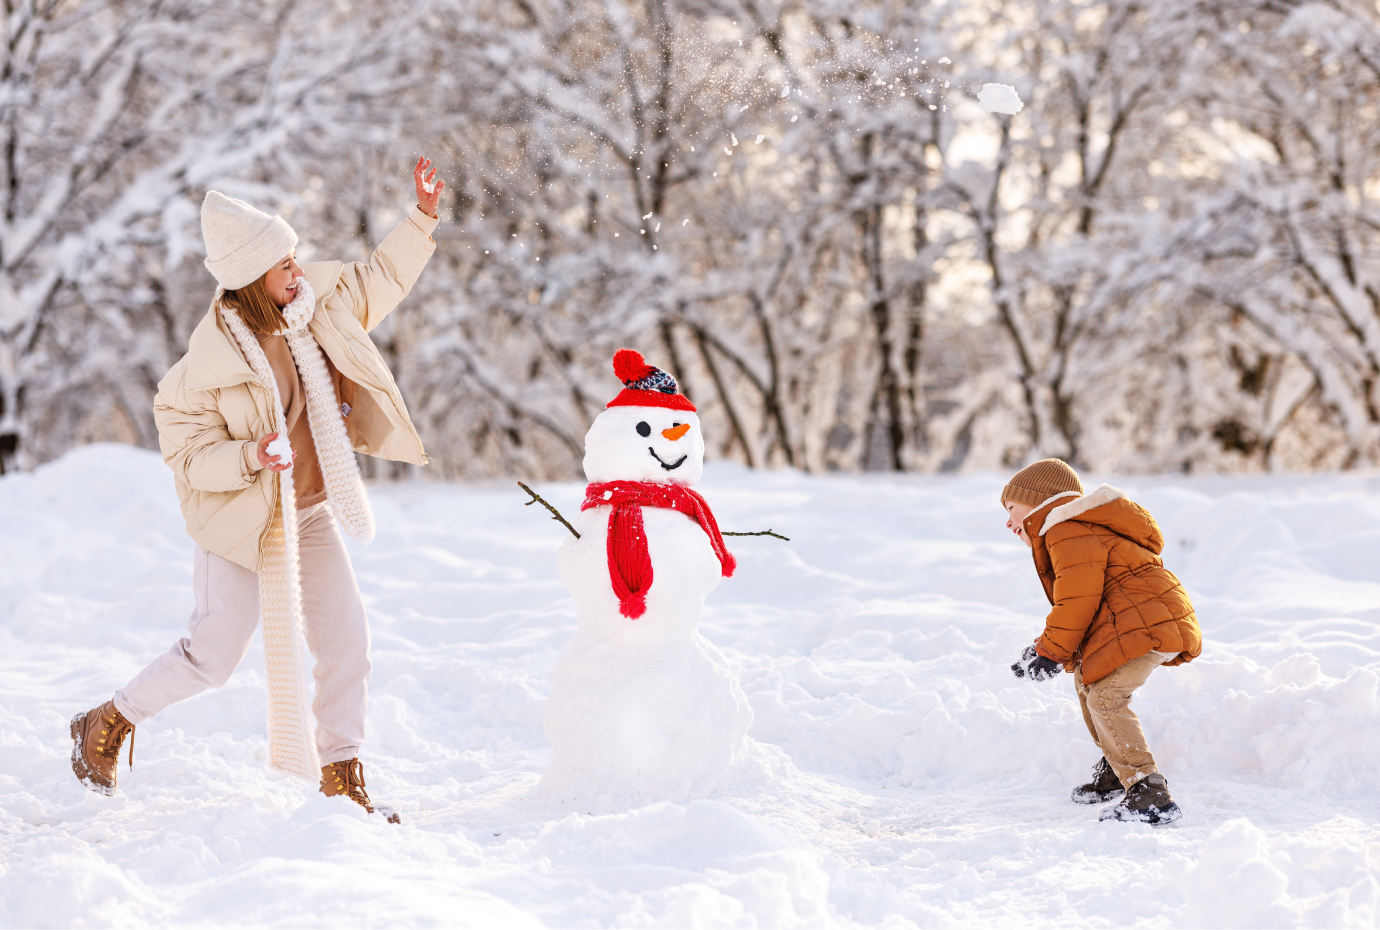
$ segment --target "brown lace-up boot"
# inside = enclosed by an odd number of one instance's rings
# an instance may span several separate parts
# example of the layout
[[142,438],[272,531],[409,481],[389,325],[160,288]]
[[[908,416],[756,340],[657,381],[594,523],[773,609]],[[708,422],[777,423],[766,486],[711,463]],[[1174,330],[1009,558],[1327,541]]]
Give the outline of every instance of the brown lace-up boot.
[[1094,768],[1092,781],[1073,789],[1072,800],[1077,803],[1093,804],[1106,802],[1124,793],[1124,789],[1119,779],[1104,756]]
[[[329,764],[322,767],[321,792],[327,796],[346,795],[372,815],[376,810],[366,791],[361,764],[357,757],[349,760]],[[400,814],[393,808],[386,805],[378,805],[377,812],[385,817],[389,823],[401,824]]]
[[127,735],[130,739],[129,763],[132,769],[133,735],[135,728],[114,706],[111,700],[87,712],[72,717],[70,731],[74,744],[71,757],[73,771],[80,782],[88,788],[107,796],[114,795],[117,782],[118,756]]
[[1117,805],[1103,810],[1099,816],[1099,820],[1134,821],[1157,825],[1173,823],[1182,817],[1182,811],[1169,794],[1166,780],[1162,774],[1154,773],[1143,778],[1134,785]]

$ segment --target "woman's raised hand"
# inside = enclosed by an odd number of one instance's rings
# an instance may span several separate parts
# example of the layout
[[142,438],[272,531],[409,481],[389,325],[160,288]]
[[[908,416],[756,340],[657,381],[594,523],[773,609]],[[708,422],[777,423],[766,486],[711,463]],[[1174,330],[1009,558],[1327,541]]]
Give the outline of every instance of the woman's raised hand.
[[436,173],[431,162],[422,155],[414,168],[413,175],[416,187],[418,207],[425,213],[434,218],[438,217],[438,204],[441,193],[445,186],[444,181],[436,180]]

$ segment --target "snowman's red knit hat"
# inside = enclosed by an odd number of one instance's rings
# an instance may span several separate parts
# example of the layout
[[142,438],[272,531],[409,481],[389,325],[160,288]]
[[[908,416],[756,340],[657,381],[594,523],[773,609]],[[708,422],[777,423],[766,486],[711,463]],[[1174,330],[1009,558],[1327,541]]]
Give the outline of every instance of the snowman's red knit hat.
[[679,393],[676,380],[668,373],[646,363],[642,355],[634,350],[625,348],[617,351],[613,359],[613,367],[616,375],[625,384],[625,388],[605,406],[652,406],[696,412],[696,408],[685,396]]

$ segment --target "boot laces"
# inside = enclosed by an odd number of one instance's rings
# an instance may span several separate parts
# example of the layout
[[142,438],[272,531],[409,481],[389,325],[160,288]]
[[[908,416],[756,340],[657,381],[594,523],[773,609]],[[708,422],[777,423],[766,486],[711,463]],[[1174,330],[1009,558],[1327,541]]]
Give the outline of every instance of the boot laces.
[[1104,786],[1109,787],[1113,786],[1120,787],[1120,781],[1104,756],[1094,768],[1093,777],[1093,782],[1100,787]]
[[112,709],[110,717],[102,717],[102,738],[98,741],[96,751],[99,756],[117,758],[127,735],[129,739],[129,765],[132,770],[134,734],[136,728],[117,711]]
[[332,767],[336,769],[335,775],[337,784],[344,789],[341,793],[347,794],[351,799],[368,808],[373,808],[366,790],[362,769],[362,764],[357,758],[341,763],[335,763]]

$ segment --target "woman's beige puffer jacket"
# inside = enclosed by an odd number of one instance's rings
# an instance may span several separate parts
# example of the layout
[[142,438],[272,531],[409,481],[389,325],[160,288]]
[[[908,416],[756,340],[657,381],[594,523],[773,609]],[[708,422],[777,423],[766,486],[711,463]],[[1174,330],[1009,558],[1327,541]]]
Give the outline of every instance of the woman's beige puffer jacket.
[[[216,301],[191,336],[188,350],[159,383],[154,410],[162,455],[173,472],[188,532],[199,546],[253,571],[259,570],[262,538],[276,505],[277,487],[273,472],[256,467],[252,443],[279,428],[270,389],[258,380],[221,318]],[[346,426],[355,450],[375,456],[424,466],[428,459],[386,363],[368,335],[409,292],[436,246],[430,235],[438,221],[415,208],[377,247],[368,263],[318,262],[302,266],[316,297],[316,309],[309,326],[313,337],[342,375],[356,385]]]

